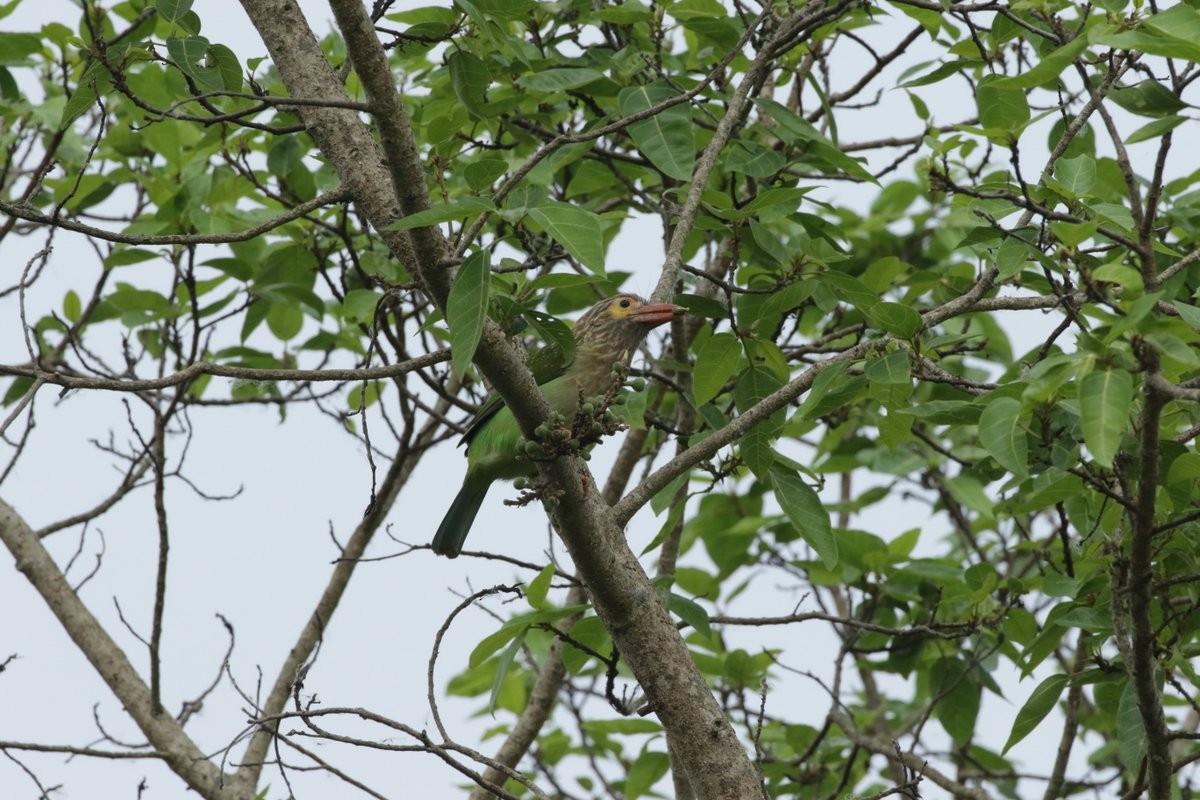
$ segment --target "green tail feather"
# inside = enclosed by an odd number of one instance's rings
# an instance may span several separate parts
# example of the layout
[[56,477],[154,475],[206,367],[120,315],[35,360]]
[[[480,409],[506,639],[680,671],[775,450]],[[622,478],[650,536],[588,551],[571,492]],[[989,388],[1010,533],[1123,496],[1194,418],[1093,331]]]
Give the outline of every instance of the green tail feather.
[[492,481],[468,474],[460,490],[447,511],[430,545],[434,553],[452,558],[458,557]]

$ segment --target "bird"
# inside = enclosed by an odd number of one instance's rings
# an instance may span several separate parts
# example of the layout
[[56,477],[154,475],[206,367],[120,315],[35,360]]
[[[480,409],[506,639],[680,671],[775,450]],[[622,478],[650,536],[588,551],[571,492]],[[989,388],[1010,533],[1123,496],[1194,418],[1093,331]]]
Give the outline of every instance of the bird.
[[[573,359],[558,376],[539,382],[551,410],[569,420],[575,417],[580,399],[604,395],[613,385],[616,365],[628,366],[634,352],[653,328],[668,322],[684,312],[684,308],[668,303],[650,303],[635,294],[623,293],[597,302],[577,320],[573,328],[574,346]],[[468,464],[462,487],[450,505],[431,543],[432,552],[452,558],[458,556],[492,482],[502,479],[514,479],[535,473],[534,465],[523,457],[523,435],[512,412],[496,394],[482,404],[463,436]]]

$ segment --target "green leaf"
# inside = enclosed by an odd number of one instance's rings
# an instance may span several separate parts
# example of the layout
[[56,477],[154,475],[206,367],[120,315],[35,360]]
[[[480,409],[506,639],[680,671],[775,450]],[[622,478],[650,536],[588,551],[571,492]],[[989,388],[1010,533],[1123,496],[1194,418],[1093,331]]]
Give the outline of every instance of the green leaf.
[[[530,309],[524,312],[523,316],[538,335],[548,346],[557,350],[561,357],[554,361],[557,365],[564,365],[569,363],[573,357],[575,344],[571,329],[560,319],[535,310]],[[540,380],[544,379],[536,368],[533,375]]]
[[455,50],[446,57],[455,94],[471,116],[476,119],[487,118],[485,94],[491,80],[487,67],[481,59],[466,50]]
[[380,295],[371,289],[355,289],[347,293],[342,303],[343,315],[347,320],[362,324],[370,324],[374,318],[376,308],[380,299]]
[[1005,79],[993,75],[989,75],[980,80],[976,92],[980,121],[984,128],[1015,134],[1019,132],[1029,120],[1031,115],[1028,103],[1023,90],[1019,88],[1005,83]]
[[923,319],[917,311],[906,305],[892,302],[878,302],[866,310],[866,314],[873,325],[904,339],[913,339],[923,328]]
[[1075,197],[1079,197],[1089,193],[1096,183],[1097,171],[1095,160],[1091,157],[1086,155],[1080,155],[1073,158],[1060,158],[1054,165],[1054,176],[1058,183]]
[[112,75],[98,62],[91,62],[80,78],[75,90],[64,106],[58,126],[59,130],[65,128],[95,104],[99,96],[106,93],[113,86]]
[[466,259],[455,274],[447,302],[446,315],[449,327],[452,352],[452,367],[456,375],[462,376],[469,367],[481,337],[488,311],[490,282],[490,254],[488,250],[478,250]]
[[697,405],[703,405],[718,395],[739,364],[742,350],[738,337],[730,332],[716,333],[706,341],[697,354],[693,375],[693,392]]
[[1037,251],[1019,236],[1005,236],[996,251],[995,260],[1000,279],[1004,280],[1020,273],[1031,259],[1036,258]]
[[497,209],[489,199],[468,196],[452,202],[435,206],[429,209],[409,215],[387,226],[387,230],[407,230],[471,217],[481,213],[493,212]]
[[598,80],[604,79],[604,74],[596,70],[588,68],[553,68],[521,76],[515,83],[533,91],[547,93],[578,88]]
[[[772,446],[782,424],[783,411],[774,413],[765,421],[751,428],[738,443],[739,452],[746,464],[760,477],[764,477],[775,461],[775,453]],[[751,365],[741,373],[735,383],[733,395],[736,407],[744,414],[758,402],[780,388],[783,384],[774,373],[751,360]]]
[[670,593],[668,597],[668,608],[682,620],[706,637],[711,637],[712,631],[707,611],[700,605],[694,601],[674,593]]
[[494,712],[498,705],[501,694],[508,672],[515,657],[522,646],[529,628],[525,627],[521,629],[516,637],[499,657],[489,700],[489,712]]
[[214,44],[209,47],[208,57],[217,71],[222,86],[228,91],[237,91],[241,89],[242,83],[242,76],[241,67],[236,55],[229,47],[221,44]]
[[1179,313],[1180,317],[1188,324],[1197,330],[1200,330],[1200,307],[1195,306],[1178,301],[1176,301],[1173,305]]
[[734,141],[729,154],[726,158],[725,165],[729,171],[742,173],[757,178],[767,178],[777,173],[786,166],[786,158],[782,153],[753,142]]
[[591,211],[566,203],[554,202],[528,209],[527,214],[570,254],[598,276],[605,275],[604,259],[605,249],[599,217]]
[[213,91],[225,89],[224,77],[217,64],[216,54],[210,54],[210,41],[204,37],[190,36],[188,37],[168,37],[166,41],[168,54],[177,67],[194,81],[202,90]]
[[1145,729],[1137,703],[1136,693],[1132,681],[1126,681],[1120,697],[1116,716],[1118,749],[1127,775],[1136,775],[1146,754],[1146,738]]
[[1006,89],[1024,89],[1042,85],[1054,80],[1086,50],[1088,43],[1086,36],[1078,36],[1073,40],[1049,53],[1031,69],[1023,71],[1014,76],[1001,78],[994,83]]
[[930,680],[932,690],[942,696],[935,707],[936,717],[957,745],[965,744],[974,733],[980,705],[980,687],[967,671],[967,665],[956,658],[943,658],[933,663]]
[[1133,377],[1126,371],[1118,369],[1091,372],[1079,382],[1080,418],[1085,443],[1098,464],[1106,469],[1111,468],[1120,444],[1121,437],[1126,428],[1133,397]]
[[496,157],[486,157],[466,164],[462,169],[463,176],[472,190],[478,192],[488,189],[495,181],[508,170],[508,164],[504,159]]
[[[690,181],[695,157],[691,106],[685,102],[665,108],[650,118],[637,121],[629,126],[628,131],[635,144],[656,168],[668,176],[683,181]],[[627,116],[644,111],[677,95],[675,91],[663,83],[625,88],[618,97],[618,104],[622,115]]]
[[982,412],[979,422],[979,435],[981,444],[1000,465],[1011,473],[1020,477],[1028,477],[1028,450],[1025,432],[1020,423],[1021,415],[1021,403],[1014,398],[1001,396],[989,402]]
[[1026,737],[1054,708],[1068,680],[1067,675],[1055,674],[1045,679],[1038,685],[1018,713],[1006,742],[1001,752],[1006,755],[1007,751]]
[[625,782],[623,796],[628,800],[633,800],[647,794],[652,786],[666,774],[669,768],[669,759],[666,753],[645,750],[637,758],[629,769]]
[[81,302],[78,294],[73,290],[68,290],[63,299],[63,313],[66,319],[72,323],[78,322],[81,315]]
[[193,0],[156,0],[155,6],[158,17],[170,23],[175,24],[184,18],[192,8]]
[[1110,92],[1109,97],[1118,105],[1131,113],[1142,116],[1161,117],[1176,114],[1187,106],[1176,94],[1154,79],[1147,79],[1133,86],[1117,88]]
[[818,555],[827,569],[834,569],[838,562],[837,542],[832,533],[829,515],[816,492],[796,473],[777,464],[769,470],[776,498],[796,530]]
[[555,571],[553,564],[548,564],[529,583],[525,592],[527,598],[531,606],[540,610],[549,607],[546,597]]
[[787,141],[803,144],[804,160],[826,168],[831,173],[843,172],[852,177],[878,185],[878,181],[860,161],[844,153],[833,143],[802,117],[776,101],[767,99],[755,100],[757,106],[764,110],[780,124],[777,133]]
[[281,340],[286,341],[295,337],[301,331],[303,324],[303,313],[299,307],[293,304],[271,303],[266,315],[266,321],[273,334]]
[[580,729],[592,735],[599,734],[604,735],[619,734],[628,735],[651,734],[657,734],[663,731],[662,725],[650,719],[619,718],[617,719],[595,720],[585,720],[580,723]]
[[864,369],[864,374],[871,383],[892,384],[908,384],[911,380],[911,370],[908,351],[904,349],[898,349],[883,356],[868,360]]
[[1159,138],[1189,119],[1185,116],[1171,115],[1151,122],[1135,131],[1126,138],[1126,144],[1134,144],[1140,142]]

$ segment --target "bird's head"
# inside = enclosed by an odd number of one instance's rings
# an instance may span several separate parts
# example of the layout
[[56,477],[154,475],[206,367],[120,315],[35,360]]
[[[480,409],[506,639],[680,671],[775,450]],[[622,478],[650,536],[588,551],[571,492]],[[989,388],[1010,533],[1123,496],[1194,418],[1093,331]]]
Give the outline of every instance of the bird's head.
[[575,344],[578,354],[607,360],[610,366],[614,362],[628,358],[652,329],[671,320],[685,312],[684,308],[668,303],[649,303],[635,294],[620,294],[598,302],[580,317],[574,327]]

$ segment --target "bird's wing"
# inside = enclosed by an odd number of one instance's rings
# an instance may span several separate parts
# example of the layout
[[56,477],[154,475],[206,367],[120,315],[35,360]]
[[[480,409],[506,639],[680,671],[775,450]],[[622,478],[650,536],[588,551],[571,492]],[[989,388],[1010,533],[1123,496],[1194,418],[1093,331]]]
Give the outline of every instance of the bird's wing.
[[[564,374],[573,359],[573,347],[570,356],[565,356],[562,348],[557,345],[547,345],[530,354],[528,365],[538,385],[543,386],[548,382]],[[469,445],[484,425],[504,406],[504,402],[498,394],[492,392],[483,402],[465,429],[459,446]]]

